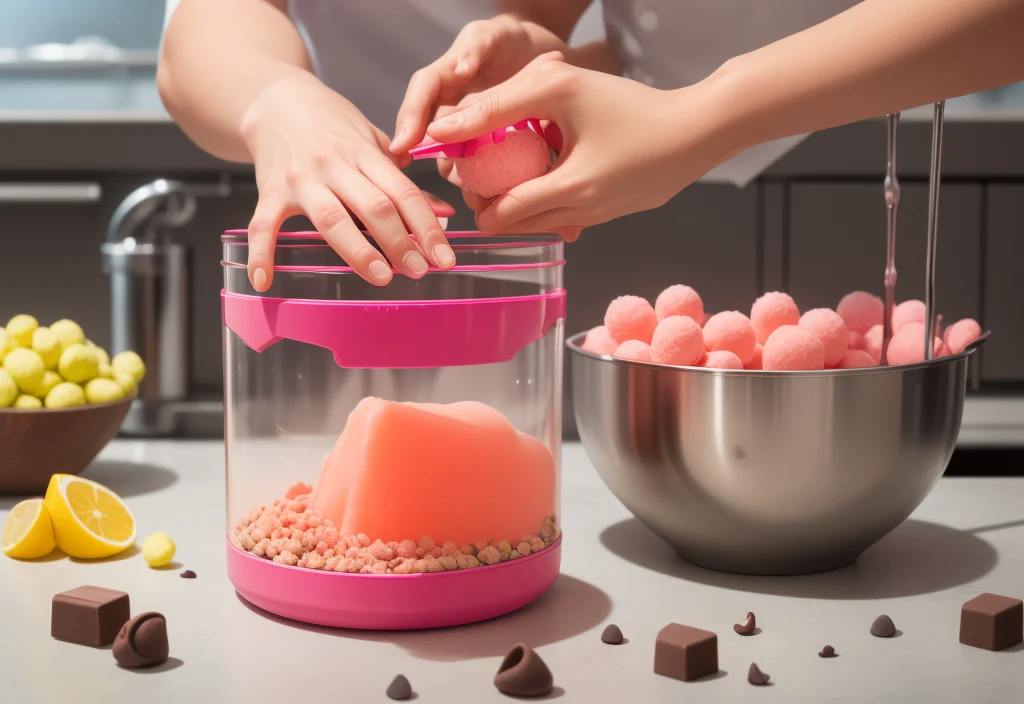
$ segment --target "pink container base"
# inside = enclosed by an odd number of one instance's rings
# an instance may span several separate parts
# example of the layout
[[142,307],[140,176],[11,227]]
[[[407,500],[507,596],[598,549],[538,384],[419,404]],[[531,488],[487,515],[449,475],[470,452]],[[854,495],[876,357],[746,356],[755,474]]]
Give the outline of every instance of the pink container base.
[[554,544],[538,553],[506,563],[450,572],[403,575],[371,575],[325,572],[283,565],[248,554],[227,543],[227,568],[229,578],[239,595],[257,607],[284,618],[322,626],[363,630],[418,630],[462,625],[487,620],[510,613],[536,600],[556,581],[560,569],[561,541],[560,537]]

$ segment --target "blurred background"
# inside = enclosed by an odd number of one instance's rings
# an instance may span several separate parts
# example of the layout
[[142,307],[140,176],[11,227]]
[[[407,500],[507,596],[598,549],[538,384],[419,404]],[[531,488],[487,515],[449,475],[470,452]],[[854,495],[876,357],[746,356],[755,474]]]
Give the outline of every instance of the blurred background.
[[[103,268],[100,248],[105,239],[131,237],[131,227],[153,226],[123,202],[131,192],[161,179],[182,182],[195,194],[163,206],[187,215],[167,234],[188,249],[187,308],[179,333],[187,341],[187,386],[180,403],[183,421],[174,432],[183,436],[216,436],[221,430],[220,232],[247,225],[257,198],[250,167],[217,161],[191,144],[163,110],[154,84],[164,0],[0,0],[0,318],[26,311],[45,321],[68,316],[80,322],[99,345],[110,345],[112,308],[120,295]],[[744,308],[763,290],[788,290],[803,308],[836,305],[843,294],[856,288],[882,292],[885,246],[882,182],[885,165],[885,122],[873,120],[812,135],[747,188],[697,183],[662,208],[588,230],[567,249],[568,333],[598,325],[610,295],[627,292],[652,298],[669,283],[688,283],[700,291],[709,310]],[[1019,454],[1024,445],[1024,319],[1024,278],[1019,270],[1024,254],[1024,85],[953,100],[947,105],[938,260],[938,307],[948,321],[973,316],[995,334],[971,369],[970,390],[958,452],[948,473],[1024,474]],[[898,299],[923,298],[931,109],[904,112],[898,147],[903,198],[899,215]],[[459,194],[431,171],[432,162],[416,162],[410,173],[420,185],[457,205]],[[603,32],[600,3],[587,13],[576,40]],[[576,433],[566,380],[565,432],[570,438]],[[452,228],[472,228],[464,211],[452,221]],[[289,221],[288,230],[305,224]]]

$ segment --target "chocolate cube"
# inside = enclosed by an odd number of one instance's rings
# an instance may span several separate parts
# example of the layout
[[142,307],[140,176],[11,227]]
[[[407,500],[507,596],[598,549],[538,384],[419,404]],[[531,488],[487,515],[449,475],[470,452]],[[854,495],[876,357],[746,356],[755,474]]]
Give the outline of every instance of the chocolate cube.
[[57,639],[88,646],[101,647],[112,644],[121,628],[130,618],[129,594],[123,592],[94,586],[84,586],[55,595],[52,600],[51,625],[51,636]]
[[712,632],[671,622],[658,633],[655,650],[654,673],[684,681],[690,681],[718,672],[717,635]]
[[985,593],[963,604],[961,614],[959,641],[963,644],[994,651],[1002,650],[1022,642],[1024,638],[1024,603],[1019,599],[1014,599],[989,593]]

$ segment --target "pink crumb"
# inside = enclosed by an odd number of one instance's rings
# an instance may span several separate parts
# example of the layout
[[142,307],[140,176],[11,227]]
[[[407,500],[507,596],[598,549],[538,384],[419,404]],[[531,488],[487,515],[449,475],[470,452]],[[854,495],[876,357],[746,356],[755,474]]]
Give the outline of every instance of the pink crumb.
[[[918,363],[924,361],[925,324],[920,322],[912,322],[907,324],[892,336],[887,351],[887,363],[892,366]],[[946,349],[940,338],[934,337],[932,351],[934,357],[944,356]]]
[[800,312],[795,302],[788,294],[781,292],[769,292],[758,298],[752,306],[750,320],[755,332],[757,342],[763,345],[771,334],[777,329],[785,325],[798,325],[800,321]]
[[691,287],[679,284],[668,287],[660,293],[656,300],[654,308],[659,321],[674,316],[687,316],[702,327],[705,320],[705,314],[702,300],[695,290]]
[[972,319],[968,318],[959,321],[953,324],[945,331],[944,342],[952,354],[959,354],[970,344],[982,336],[982,330],[978,322]]
[[518,130],[506,132],[504,141],[481,146],[472,157],[455,159],[455,172],[464,189],[486,198],[494,198],[525,182],[539,177],[547,173],[552,163],[551,152],[545,138],[530,130]]
[[703,334],[699,325],[689,317],[680,315],[663,318],[655,330],[649,350],[650,360],[655,363],[679,366],[693,366],[700,360],[705,351]]
[[647,300],[637,296],[628,295],[619,297],[612,301],[608,307],[604,320],[605,326],[614,340],[620,344],[630,340],[638,340],[650,345],[655,330],[658,324],[657,316],[653,308]]
[[908,300],[899,304],[893,309],[892,318],[892,328],[894,334],[908,324],[915,322],[924,323],[926,316],[926,308],[924,303],[919,300]]
[[708,353],[703,366],[707,368],[742,370],[744,366],[737,355],[732,352],[725,350],[719,350]]
[[843,356],[836,368],[843,369],[877,367],[877,362],[873,360],[870,354],[862,350],[856,349],[849,349]]
[[743,367],[748,370],[763,370],[763,345],[757,344],[755,347],[755,351],[754,355],[748,363]]
[[874,325],[881,325],[883,321],[884,309],[884,304],[880,298],[864,291],[855,291],[843,297],[837,308],[837,312],[843,319],[849,329],[862,335],[866,334]]
[[764,346],[763,361],[764,370],[772,371],[820,370],[824,368],[825,351],[823,345],[816,335],[799,326],[784,326],[779,328],[769,337]]
[[618,344],[611,335],[607,327],[603,325],[591,329],[587,334],[581,347],[582,349],[594,354],[603,355],[610,355],[614,351]]
[[285,499],[292,500],[301,495],[307,495],[312,492],[313,488],[311,485],[299,482],[290,487],[285,494]]
[[651,349],[649,345],[643,342],[635,340],[628,340],[617,347],[612,356],[619,359],[641,362],[651,362]]
[[754,356],[757,343],[754,330],[750,320],[743,314],[737,311],[726,311],[712,316],[704,326],[703,333],[706,349],[709,353],[720,350],[733,352],[745,364],[749,363]]
[[816,335],[823,345],[825,354],[824,365],[828,368],[838,365],[849,348],[849,341],[850,333],[844,321],[836,312],[829,309],[815,309],[805,313],[800,319],[799,326]]

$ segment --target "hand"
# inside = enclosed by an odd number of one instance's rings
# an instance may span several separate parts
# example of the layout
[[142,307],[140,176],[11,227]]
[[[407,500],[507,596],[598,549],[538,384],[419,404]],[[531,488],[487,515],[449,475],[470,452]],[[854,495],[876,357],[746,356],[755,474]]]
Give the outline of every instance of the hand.
[[287,217],[305,213],[324,238],[359,275],[374,285],[386,285],[392,278],[392,266],[364,236],[352,219],[357,217],[400,272],[414,279],[425,275],[429,262],[442,269],[450,269],[456,262],[434,210],[445,213],[444,208],[435,208],[399,167],[409,160],[390,156],[388,137],[370,123],[352,104],[307,73],[273,82],[248,107],[240,129],[255,165],[259,201],[249,227],[249,278],[256,291],[266,291],[272,283],[275,242],[280,226]]
[[[506,15],[500,15],[492,19],[472,22],[466,25],[445,54],[428,66],[419,70],[413,75],[397,117],[395,137],[390,148],[392,154],[403,155],[424,138],[426,126],[432,118],[448,114],[466,96],[497,85],[509,79],[536,57],[550,51],[569,51],[562,39],[542,26]],[[449,161],[445,167],[450,171],[451,166]]]
[[572,242],[584,227],[612,220],[623,215],[660,206],[686,186],[739,151],[729,142],[719,88],[709,81],[676,91],[660,91],[631,80],[582,69],[564,63],[556,53],[538,57],[509,81],[464,101],[457,111],[431,124],[426,130],[432,138],[448,143],[468,139],[531,116],[556,123],[563,144],[558,159],[548,174],[524,183],[484,205],[477,213],[477,226],[483,231],[496,234],[555,232]]

